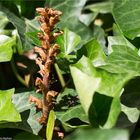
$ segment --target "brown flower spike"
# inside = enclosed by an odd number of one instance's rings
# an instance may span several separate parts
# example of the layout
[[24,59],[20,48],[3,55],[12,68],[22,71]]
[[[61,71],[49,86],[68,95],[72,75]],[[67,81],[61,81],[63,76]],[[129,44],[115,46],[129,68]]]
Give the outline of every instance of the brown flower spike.
[[40,69],[38,72],[40,75],[40,77],[37,77],[35,83],[36,88],[37,86],[37,91],[40,91],[43,95],[43,100],[40,100],[32,96],[31,95],[29,99],[31,102],[35,102],[38,108],[42,108],[42,117],[38,119],[41,124],[46,123],[47,123],[47,120],[50,110],[53,109],[54,101],[54,97],[56,97],[58,93],[55,91],[50,90],[50,85],[51,79],[50,75],[51,71],[51,67],[54,63],[55,57],[57,54],[59,49],[59,45],[54,43],[55,38],[61,34],[63,33],[61,32],[54,32],[54,29],[55,25],[59,20],[62,13],[59,11],[49,8],[37,8],[36,10],[40,15],[38,19],[41,25],[41,32],[37,34],[41,42],[41,47],[36,47],[34,48],[34,52],[38,54],[38,56],[36,60],[35,60]]

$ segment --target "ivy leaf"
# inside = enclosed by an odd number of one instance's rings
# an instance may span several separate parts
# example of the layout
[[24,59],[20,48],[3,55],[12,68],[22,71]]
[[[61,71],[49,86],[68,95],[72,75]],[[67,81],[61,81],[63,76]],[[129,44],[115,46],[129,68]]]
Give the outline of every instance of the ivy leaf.
[[31,92],[26,92],[18,93],[14,94],[13,98],[13,102],[15,106],[15,107],[21,115],[22,122],[16,123],[5,123],[1,125],[0,124],[0,128],[16,128],[21,129],[34,134],[35,134],[36,136],[42,127],[37,120],[40,116],[41,118],[41,111],[37,112],[36,108],[34,104],[29,103],[29,96],[31,95],[36,97],[40,97],[39,94],[38,94],[33,91],[29,91]]
[[57,119],[58,119],[64,123],[65,123],[70,120],[74,118],[77,118],[84,122],[88,123],[88,118],[83,109],[81,105],[77,105],[75,106],[70,108],[66,111],[62,111],[60,112],[56,111],[56,115]]
[[106,36],[104,31],[103,28],[100,27],[96,25],[94,25],[94,29],[93,34],[94,37],[98,42],[105,52],[107,50],[106,47],[106,43],[105,36]]
[[[104,127],[110,128],[114,126],[117,120],[118,116],[121,111],[120,102],[118,99],[121,93],[123,87],[127,81],[128,81],[135,76],[132,74],[113,74],[103,70],[94,67],[89,59],[85,57],[82,57],[79,61],[79,62],[74,65],[70,66],[72,76],[82,105],[87,115],[89,112],[89,116],[91,117],[90,121],[94,122],[99,122],[100,125],[105,125]],[[99,103],[103,103],[106,104],[106,113],[104,107],[105,106],[100,106]],[[109,114],[108,121],[106,117],[108,113]],[[99,95],[94,93],[97,92],[99,93]],[[95,110],[97,115],[95,117],[95,112]],[[108,98],[111,97],[112,101]],[[117,109],[117,112],[113,111]],[[103,122],[102,120],[104,120],[104,124]],[[123,81],[122,79],[123,76]],[[93,114],[94,114],[94,115],[90,115]]]
[[85,24],[87,26],[89,26],[94,19],[95,19],[97,15],[96,11],[95,13],[81,14],[81,17],[80,15],[79,20]]
[[33,44],[39,46],[41,45],[41,43],[38,37],[37,36],[38,33],[40,28],[39,26],[40,26],[38,21],[37,18],[32,19],[34,20],[29,20],[27,19],[25,20],[26,24],[26,28],[25,39],[31,44]]
[[[11,100],[12,100],[12,95],[13,95],[15,90],[14,89],[10,89],[8,90],[0,90],[0,123],[9,122],[20,122],[21,120],[20,114],[18,112],[15,108]],[[10,118],[9,116],[10,114]]]
[[42,127],[37,120],[37,117],[38,119],[41,115],[41,114],[40,110],[39,112],[36,112],[36,108],[35,105],[30,103],[29,100],[29,96],[31,95],[36,97],[40,97],[41,96],[37,94],[39,93],[35,93],[35,91],[30,91],[32,92],[26,92],[15,94],[13,101],[13,103],[14,103],[17,110],[22,114],[24,115],[22,116],[27,115],[26,111],[29,111],[29,115],[25,121],[24,119],[22,123],[28,123],[28,124],[30,127],[30,129],[28,130],[25,128],[23,128],[27,130],[25,131],[29,131],[34,132],[32,133],[37,134]]
[[95,67],[98,66],[103,65],[105,62],[106,57],[103,50],[100,45],[96,40],[97,39],[93,39],[87,43],[79,50],[78,51],[79,53],[88,57],[92,62]]
[[129,139],[128,131],[121,129],[113,129],[109,130],[105,129],[107,130],[96,129],[92,129],[86,128],[88,129],[78,129],[69,136],[64,139],[67,140],[86,140],[84,139],[89,140],[94,140],[92,139],[97,140],[116,140],[120,139],[127,140]]
[[126,46],[120,45],[115,45],[112,47],[113,51],[107,58],[106,63],[106,65],[102,66],[101,67],[106,70],[112,73],[130,73],[130,72],[134,74],[136,76],[140,75],[140,57],[138,55],[137,51],[135,51],[130,48]]
[[41,45],[40,41],[37,37],[37,35],[38,31],[34,31],[36,32],[26,32],[25,34],[27,38],[28,36],[28,38],[31,42],[33,44],[39,46]]
[[13,54],[13,50],[12,49],[13,45],[17,44],[16,43],[16,39],[15,38],[11,38],[7,36],[3,35],[0,35],[0,62],[6,62],[11,60]]
[[0,12],[0,19],[1,21],[0,25],[0,29],[4,29],[4,28],[8,22],[8,20],[4,13],[2,12]]
[[75,50],[77,46],[80,42],[81,40],[80,36],[71,31],[66,28],[65,27],[63,35],[61,36],[57,39],[57,43],[60,44],[60,48],[61,52],[62,53],[66,56]]
[[91,10],[93,12],[106,14],[107,13],[112,13],[113,4],[110,0],[110,2],[103,2],[91,4],[85,7],[85,9]]
[[19,43],[18,46],[19,44],[18,49],[20,54],[21,52],[22,54],[23,50],[28,50],[32,48],[33,47],[31,43],[26,39],[24,33],[25,35],[26,29],[26,24],[24,19],[20,17],[18,9],[16,5],[11,1],[5,2],[6,1],[1,1],[0,4],[0,10],[5,13],[10,22],[14,25],[18,32]]
[[133,45],[122,35],[123,36],[109,36],[108,39],[109,44],[108,47],[108,52],[110,55],[113,51],[112,46],[115,45],[123,45],[127,46],[133,50],[137,50],[135,46]]
[[[99,87],[101,80],[99,77],[94,77],[94,73],[95,71],[92,66],[92,62],[91,64],[87,58],[87,63],[85,60],[84,62],[85,57],[82,57],[81,61],[75,65],[70,67],[71,72],[77,92],[79,96],[79,98],[84,109],[87,115],[88,113],[88,111],[92,102],[93,95],[98,87]],[[87,70],[88,74],[87,74],[82,71],[86,66]],[[78,75],[78,79],[77,77]]]
[[140,16],[140,1],[136,0],[118,0],[120,1],[113,0],[114,4],[113,11],[113,16],[117,24],[126,37],[131,38],[129,39],[134,39],[136,37],[140,34],[140,26],[139,22]]

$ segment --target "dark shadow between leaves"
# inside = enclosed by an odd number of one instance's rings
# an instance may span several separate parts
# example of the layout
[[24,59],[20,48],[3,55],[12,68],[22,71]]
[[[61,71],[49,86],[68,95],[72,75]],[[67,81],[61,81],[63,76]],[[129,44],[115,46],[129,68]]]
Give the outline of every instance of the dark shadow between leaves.
[[126,86],[125,87],[124,93],[122,94],[121,98],[121,102],[125,105],[129,107],[135,107],[139,109],[140,109],[140,87],[139,85],[140,77],[137,77],[137,78],[130,80]]
[[99,128],[99,125],[103,126],[107,120],[109,113],[112,101],[113,98],[100,94],[96,92],[93,97],[92,103],[89,109],[89,113],[88,111],[89,116],[89,120],[92,126],[97,128],[98,126]]
[[126,115],[122,112],[121,112],[118,118],[118,120],[115,127],[119,128],[128,129],[131,134],[132,134],[135,128],[136,124],[137,123],[131,123],[128,119]]

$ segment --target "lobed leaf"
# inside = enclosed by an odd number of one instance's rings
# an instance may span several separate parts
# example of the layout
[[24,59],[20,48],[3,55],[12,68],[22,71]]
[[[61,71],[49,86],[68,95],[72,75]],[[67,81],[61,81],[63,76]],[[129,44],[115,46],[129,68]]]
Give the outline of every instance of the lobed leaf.
[[128,47],[123,45],[115,45],[112,47],[113,51],[107,58],[106,63],[104,66],[100,66],[104,69],[110,72],[111,73],[132,73],[133,75],[138,76],[140,73],[140,58],[137,52],[138,51],[135,51]]
[[84,122],[88,123],[88,119],[87,116],[84,111],[81,105],[77,105],[75,106],[70,108],[66,111],[59,111],[61,112],[56,111],[56,115],[57,119],[61,120],[60,121],[65,123],[70,120],[74,118],[77,118]]
[[[20,114],[19,113],[16,109],[13,103],[12,102],[12,95],[13,95],[15,90],[14,89],[10,89],[8,90],[0,90],[0,123],[11,122],[20,122],[21,120]],[[10,114],[10,118],[9,116]]]
[[71,31],[66,28],[65,27],[63,35],[59,37],[58,36],[57,43],[61,45],[60,46],[61,53],[65,54],[63,55],[65,56],[69,55],[69,54],[75,50],[76,50],[77,45],[79,44],[81,40],[80,36]]
[[3,35],[0,35],[0,62],[6,62],[11,60],[13,53],[13,49],[12,48],[16,43],[16,39],[15,38],[11,38],[7,36]]
[[[33,91],[29,92],[25,92],[19,93],[14,94],[13,98],[13,102],[15,107],[21,115],[21,122],[17,123],[9,123],[11,122],[3,123],[4,124],[0,125],[0,128],[14,128],[21,129],[34,134],[37,135],[40,130],[42,127],[37,120],[40,116],[41,118],[41,111],[37,112],[35,105],[30,103],[29,101],[29,97],[30,95],[34,96],[39,97],[39,94],[38,94]],[[9,119],[9,116],[8,117]]]
[[136,0],[113,0],[114,4],[113,9],[113,16],[117,24],[126,37],[131,38],[129,39],[134,39],[136,37],[140,34],[140,26],[139,22],[140,16],[140,1]]
[[[119,98],[122,89],[126,82],[131,79],[134,75],[132,74],[113,74],[103,70],[94,67],[89,59],[85,57],[82,57],[78,63],[70,67],[72,76],[82,105],[84,109],[87,114],[89,113],[90,121],[95,123],[96,122],[100,124],[105,125],[104,127],[110,128],[114,126],[121,111],[121,108]],[[95,94],[95,92],[99,92],[99,95]],[[108,98],[108,97],[112,97],[112,101]],[[105,106],[104,104],[106,104],[106,112],[104,112],[105,110]],[[100,105],[100,103],[104,103],[103,106]],[[108,120],[106,117],[108,113]],[[104,124],[103,122],[102,120],[104,120]]]
[[87,9],[88,9],[92,11],[93,12],[106,14],[107,13],[112,13],[113,4],[110,0],[109,2],[103,2],[92,4],[89,5],[84,8]]

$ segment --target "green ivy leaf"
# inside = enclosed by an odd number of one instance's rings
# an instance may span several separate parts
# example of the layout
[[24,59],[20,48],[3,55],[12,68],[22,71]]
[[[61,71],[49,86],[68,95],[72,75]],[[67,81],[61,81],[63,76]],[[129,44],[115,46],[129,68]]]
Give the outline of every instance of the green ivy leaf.
[[111,54],[113,51],[112,46],[115,45],[123,45],[127,46],[133,50],[137,50],[135,46],[132,44],[122,35],[123,36],[108,36],[108,43],[109,41],[108,50],[108,54]]
[[81,17],[80,15],[79,20],[85,24],[87,26],[89,26],[96,17],[97,15],[96,11],[95,13],[81,14]]
[[16,5],[11,1],[5,2],[6,1],[1,1],[0,4],[0,10],[5,13],[10,22],[14,25],[17,30],[18,34],[18,36],[17,34],[19,40],[18,44],[17,48],[18,47],[19,54],[20,53],[24,52],[23,51],[31,49],[34,46],[26,39],[25,34],[27,26],[25,22],[25,19],[24,19],[20,17],[18,9]]
[[[35,91],[30,91],[32,92],[26,92],[15,94],[13,99],[13,103],[14,103],[17,110],[22,114],[23,114],[23,117],[28,114],[27,112],[29,111],[29,116],[25,119],[26,118],[22,118],[22,123],[25,124],[27,123],[30,127],[30,129],[25,127],[24,129],[27,131],[31,132],[35,134],[37,134],[42,127],[37,120],[37,118],[41,117],[41,112],[39,111],[40,112],[36,112],[36,108],[35,105],[30,103],[29,100],[29,96],[32,95],[32,96],[40,98],[40,96],[37,92],[36,94]],[[24,128],[24,125],[23,126]]]
[[57,41],[59,45],[60,43],[60,47],[61,53],[63,53],[66,57],[68,55],[75,50],[77,46],[80,42],[81,40],[80,36],[71,31],[66,28],[65,27],[63,35],[58,38]]
[[80,54],[81,52],[82,56],[83,54],[89,58],[92,62],[95,67],[99,66],[104,64],[105,62],[106,57],[103,50],[100,45],[96,40],[97,39],[93,39],[87,43],[79,50],[78,50]]
[[140,33],[140,26],[139,22],[140,16],[140,1],[136,0],[113,0],[114,4],[113,11],[113,16],[117,24],[121,30],[124,34],[126,36],[131,39],[133,39],[139,35]]
[[25,33],[25,34],[30,41],[31,39],[31,43],[33,43],[35,45],[40,46],[41,44],[39,38],[37,38],[37,35],[38,31],[34,32],[29,32]]
[[105,66],[102,66],[102,68],[110,72],[111,73],[131,73],[129,72],[134,73],[132,74],[136,76],[140,75],[140,57],[138,56],[138,52],[133,50],[130,48],[126,46],[120,45],[114,45],[113,47],[112,45],[113,52],[107,57],[106,64]]
[[81,105],[77,105],[75,106],[70,108],[66,111],[59,111],[61,112],[56,111],[56,115],[57,119],[58,119],[64,123],[65,123],[70,120],[74,118],[77,118],[84,122],[88,123],[88,121],[89,123],[88,118],[83,109]]
[[110,2],[103,2],[91,4],[85,7],[85,9],[91,10],[93,12],[106,14],[107,13],[112,13],[113,4],[110,0]]
[[13,95],[15,90],[14,89],[11,89],[7,90],[0,90],[0,123],[9,122],[20,122],[21,120],[20,114],[18,112],[15,108],[12,102],[12,95]]
[[4,13],[2,12],[0,12],[0,21],[1,21],[0,25],[0,29],[4,29],[4,28],[8,22],[8,20]]
[[[78,63],[70,67],[72,76],[82,105],[84,109],[87,114],[89,113],[89,116],[91,116],[90,120],[94,122],[95,124],[95,119],[97,123],[98,122],[97,120],[101,120],[101,121],[99,121],[99,125],[101,123],[103,126],[102,122],[103,119],[104,121],[104,127],[110,128],[114,126],[117,120],[118,116],[121,111],[120,102],[118,99],[121,93],[121,91],[126,82],[135,76],[132,74],[113,74],[103,70],[93,67],[92,63],[88,58],[84,57],[82,57]],[[105,113],[104,111],[104,106],[99,105],[98,102],[107,104],[106,108],[108,108],[108,111],[107,109]],[[108,119],[107,121],[107,117],[105,121],[105,116],[107,116],[108,113],[109,115]],[[95,93],[96,92],[100,93],[98,97]],[[96,119],[95,111],[98,114]],[[107,97],[112,97],[112,101]],[[93,113],[95,115],[90,115],[91,112],[91,114]],[[113,110],[117,110],[116,112]],[[123,76],[123,81],[122,79]],[[105,96],[100,96],[103,95]]]
[[16,44],[16,39],[15,38],[11,38],[7,36],[3,35],[0,35],[0,62],[6,62],[11,60],[13,53],[12,46]]
[[[87,115],[88,113],[88,112],[90,105],[91,105],[94,92],[96,91],[100,84],[101,80],[100,78],[95,76],[94,78],[94,74],[95,70],[92,68],[92,64],[91,64],[88,59],[86,64],[86,61],[84,62],[85,57],[83,57],[83,61],[82,59],[80,63],[77,63],[77,65],[73,66],[70,67],[71,72],[76,88],[78,94],[83,107],[86,112]],[[88,74],[87,74],[82,71],[85,67],[87,70]],[[83,64],[81,63],[82,61],[83,63]],[[77,77],[78,75],[78,79]],[[86,65],[83,65],[84,64]]]
[[37,97],[41,98],[40,97],[40,95],[34,91],[29,91],[31,92],[26,92],[18,93],[14,94],[13,98],[13,102],[15,107],[21,115],[21,118],[22,122],[16,123],[2,123],[4,124],[0,125],[0,128],[14,128],[21,129],[34,134],[37,135],[40,130],[42,127],[37,120],[40,116],[41,118],[41,111],[37,112],[36,108],[34,104],[29,102],[29,96],[31,95]]
[[129,138],[128,131],[122,129],[118,129],[104,130],[96,129],[92,129],[86,128],[88,129],[78,129],[73,133],[69,136],[64,139],[67,140],[86,140],[84,139],[89,140],[94,140],[92,139],[97,140],[119,140],[117,139],[128,140]]

